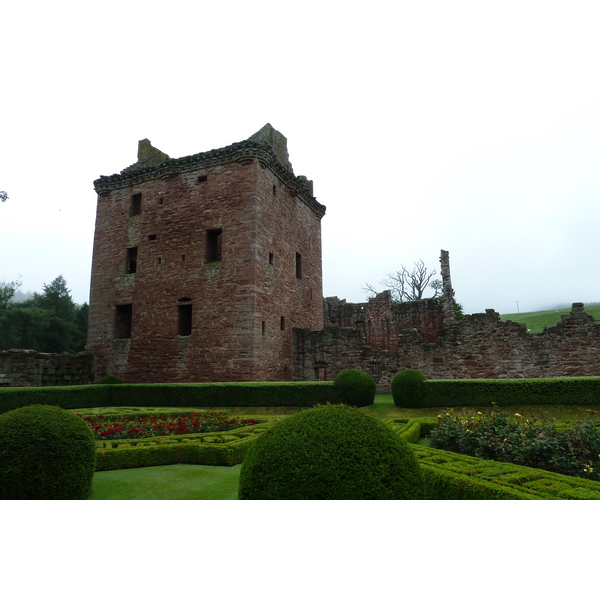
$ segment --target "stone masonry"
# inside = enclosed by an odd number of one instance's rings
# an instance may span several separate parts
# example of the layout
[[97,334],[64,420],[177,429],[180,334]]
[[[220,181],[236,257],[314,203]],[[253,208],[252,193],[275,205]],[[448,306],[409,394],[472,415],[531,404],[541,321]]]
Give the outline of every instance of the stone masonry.
[[13,350],[0,351],[0,387],[21,387],[63,385],[85,385],[94,383],[94,356],[88,352],[84,352],[77,354],[61,354],[43,353],[32,350],[13,349]]
[[227,147],[173,160],[145,140],[139,142],[138,161],[120,173],[94,181],[98,198],[91,284],[88,347],[97,359],[97,378],[112,373],[127,382],[262,381],[292,379],[292,328],[323,329],[320,221],[326,209],[313,198],[312,182],[293,173],[284,136],[268,124],[247,140]]

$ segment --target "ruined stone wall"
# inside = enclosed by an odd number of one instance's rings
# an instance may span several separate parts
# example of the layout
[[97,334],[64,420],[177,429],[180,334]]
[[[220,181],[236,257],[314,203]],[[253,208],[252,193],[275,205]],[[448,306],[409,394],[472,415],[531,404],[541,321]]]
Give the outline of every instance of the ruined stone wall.
[[600,376],[600,325],[594,324],[594,318],[584,312],[583,303],[574,303],[570,314],[564,315],[556,326],[547,328],[541,333],[527,333],[525,325],[509,321],[503,322],[495,311],[489,310],[484,314],[468,315],[463,321],[445,326],[435,341],[429,343],[417,328],[408,329],[397,334],[395,347],[372,347],[364,331],[331,325],[320,331],[298,330],[294,332],[295,364],[295,376],[299,379],[315,379],[316,365],[322,378],[333,379],[342,369],[359,368],[368,372],[375,378],[379,392],[389,391],[392,379],[396,373],[407,368],[419,369],[429,378],[437,379],[550,377],[571,376]]
[[390,291],[385,291],[363,303],[348,303],[335,297],[324,298],[324,320],[327,325],[337,325],[344,328],[351,327],[359,328],[363,333],[367,345],[376,349],[394,350],[397,342],[397,337],[402,331],[415,328],[420,332],[426,342],[436,341],[440,333],[445,328],[444,307],[438,299],[428,299],[411,302],[392,302]]
[[[92,272],[88,348],[98,357],[97,377],[112,374],[121,376],[125,382],[232,381],[284,380],[292,378],[292,331],[293,327],[323,328],[320,221],[326,209],[312,197],[312,184],[305,178],[295,176],[278,160],[287,158],[286,139],[268,124],[249,141],[181,159],[170,159],[157,165],[124,170],[121,174],[97,180],[98,201]],[[182,327],[182,313],[190,326]],[[261,142],[271,140],[275,147]]]
[[0,387],[24,387],[66,385],[86,385],[94,382],[94,357],[89,351],[74,355],[70,354],[56,354],[42,353],[32,350],[9,350],[0,352]]

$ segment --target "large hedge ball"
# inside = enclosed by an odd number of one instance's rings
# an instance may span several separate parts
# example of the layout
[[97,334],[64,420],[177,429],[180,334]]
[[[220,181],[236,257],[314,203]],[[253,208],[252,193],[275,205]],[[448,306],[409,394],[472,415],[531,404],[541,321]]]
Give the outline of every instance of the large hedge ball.
[[60,499],[67,500],[88,498],[91,493],[96,461],[96,446],[92,430],[80,417],[56,406],[44,405],[31,405],[0,414],[0,499]]
[[325,405],[303,411],[276,423],[251,446],[241,467],[239,485],[239,499],[301,500],[424,499],[424,482],[420,466],[414,453],[408,444],[388,427],[376,419],[346,405]]
[[393,399],[395,405],[400,407],[409,408],[419,408],[423,406],[423,396],[424,396],[422,384],[426,379],[422,372],[416,369],[405,369],[393,377],[391,386]]
[[373,404],[376,392],[376,384],[372,376],[363,371],[356,369],[348,369],[339,373],[334,380],[334,387],[336,391],[336,399],[341,403],[361,407]]

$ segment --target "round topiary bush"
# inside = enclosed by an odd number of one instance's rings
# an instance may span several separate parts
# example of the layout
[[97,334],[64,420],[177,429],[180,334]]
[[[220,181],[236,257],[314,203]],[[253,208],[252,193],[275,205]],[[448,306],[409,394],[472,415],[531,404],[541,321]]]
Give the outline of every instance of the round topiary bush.
[[369,374],[357,369],[348,369],[339,373],[334,381],[334,385],[336,392],[336,398],[341,403],[359,407],[367,406],[373,404],[376,391],[376,385],[374,380]]
[[418,408],[423,406],[423,399],[424,393],[422,388],[422,384],[426,379],[422,372],[416,369],[407,369],[394,376],[391,386],[394,403],[397,406],[407,408]]
[[251,446],[241,467],[239,486],[239,499],[332,499],[424,499],[423,475],[415,454],[407,443],[388,427],[376,419],[346,405],[325,405],[297,413],[276,423]]
[[123,382],[121,378],[117,376],[113,375],[107,375],[99,380],[98,384],[122,384]]
[[90,427],[78,416],[56,406],[44,405],[29,405],[0,415],[0,499],[87,499],[91,493],[96,461],[96,444]]

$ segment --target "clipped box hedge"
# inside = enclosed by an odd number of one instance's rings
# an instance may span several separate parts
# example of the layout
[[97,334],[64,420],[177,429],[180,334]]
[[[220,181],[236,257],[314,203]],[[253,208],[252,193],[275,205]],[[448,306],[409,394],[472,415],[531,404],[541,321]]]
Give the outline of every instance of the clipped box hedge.
[[449,499],[458,500],[501,500],[508,499],[521,500],[526,499],[541,500],[559,499],[600,500],[600,482],[555,473],[539,469],[477,458],[413,444],[411,446],[415,452],[425,476],[427,498],[439,500]]
[[412,383],[411,387],[403,387],[401,393],[394,394],[394,401],[397,406],[407,408],[489,406],[493,402],[500,406],[523,405],[600,405],[600,377],[564,377],[560,378],[515,379],[471,379],[449,380],[425,380]]
[[65,409],[121,406],[224,407],[242,406],[246,407],[273,406],[303,406],[310,407],[316,404],[337,403],[337,394],[333,382],[244,382],[242,383],[188,383],[166,384],[137,384],[4,388],[0,389],[0,413],[31,404],[53,404]]
[[422,418],[402,419],[386,418],[381,420],[410,443],[412,448],[416,454],[425,477],[426,498],[437,500],[480,500],[569,499],[596,500],[600,499],[600,482],[569,476],[529,467],[482,459],[415,444],[419,439],[428,434],[437,423],[437,418]]
[[127,439],[97,442],[98,450],[97,454],[96,471],[100,471],[175,464],[192,464],[216,466],[232,466],[242,463],[251,444],[278,419],[271,419],[247,427],[221,432],[169,436],[131,440]]

